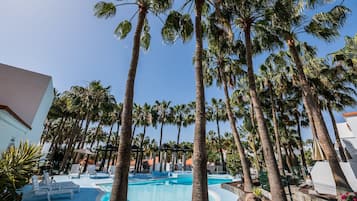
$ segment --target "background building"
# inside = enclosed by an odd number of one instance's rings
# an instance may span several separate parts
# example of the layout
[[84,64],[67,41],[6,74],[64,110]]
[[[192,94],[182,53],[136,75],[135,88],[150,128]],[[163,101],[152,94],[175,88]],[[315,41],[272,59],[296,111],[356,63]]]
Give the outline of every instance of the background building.
[[43,125],[48,112],[54,97],[54,91],[51,77],[46,75],[41,74],[2,64],[0,64],[0,152],[6,149],[11,142],[17,144],[22,140],[27,140],[38,145],[43,129]]

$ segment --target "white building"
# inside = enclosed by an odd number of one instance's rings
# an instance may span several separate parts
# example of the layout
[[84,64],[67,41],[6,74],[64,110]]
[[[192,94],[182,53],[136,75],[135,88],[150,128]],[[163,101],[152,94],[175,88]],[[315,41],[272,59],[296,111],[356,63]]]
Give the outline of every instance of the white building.
[[25,70],[0,63],[0,152],[4,151],[8,146],[12,139],[14,139],[16,144],[18,144],[20,140],[27,140],[38,145],[43,129],[43,125],[48,112],[54,97],[54,91],[52,83],[52,78],[49,76]]
[[[348,113],[344,113],[343,115],[346,121],[347,122],[339,123],[337,125],[342,144],[347,150],[350,155],[351,155],[351,159],[348,159],[348,162],[340,162],[340,165],[347,179],[347,180],[354,192],[357,192],[357,112],[352,112]],[[311,172],[311,175],[315,189],[318,193],[325,194],[329,194],[336,195],[336,187],[329,164],[325,161],[318,161],[314,166]]]

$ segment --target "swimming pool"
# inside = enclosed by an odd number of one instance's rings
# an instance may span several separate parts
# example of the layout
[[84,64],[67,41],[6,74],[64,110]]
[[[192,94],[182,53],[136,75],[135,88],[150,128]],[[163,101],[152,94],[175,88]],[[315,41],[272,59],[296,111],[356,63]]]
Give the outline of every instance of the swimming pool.
[[[192,175],[190,176],[184,176],[176,178],[170,178],[154,180],[149,180],[137,181],[139,180],[131,181],[129,179],[128,201],[191,201],[192,185]],[[210,185],[219,184],[232,181],[232,179],[226,178],[208,177],[208,184]],[[112,184],[101,184],[100,187],[106,192],[100,201],[109,201]],[[214,201],[213,195],[209,195],[209,200]]]

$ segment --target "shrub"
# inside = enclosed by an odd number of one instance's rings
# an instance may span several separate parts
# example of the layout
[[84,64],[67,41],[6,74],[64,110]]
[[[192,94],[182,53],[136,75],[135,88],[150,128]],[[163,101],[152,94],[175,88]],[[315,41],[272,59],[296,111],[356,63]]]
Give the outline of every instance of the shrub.
[[40,155],[41,147],[34,145],[32,145],[27,142],[21,142],[18,148],[11,146],[4,152],[1,154],[0,163],[0,200],[7,200],[9,201],[22,199],[16,194],[16,189],[20,188],[27,184],[32,175],[36,168],[37,163],[40,158],[41,154]]
[[253,189],[253,194],[257,197],[261,198],[262,196],[262,189],[255,187]]

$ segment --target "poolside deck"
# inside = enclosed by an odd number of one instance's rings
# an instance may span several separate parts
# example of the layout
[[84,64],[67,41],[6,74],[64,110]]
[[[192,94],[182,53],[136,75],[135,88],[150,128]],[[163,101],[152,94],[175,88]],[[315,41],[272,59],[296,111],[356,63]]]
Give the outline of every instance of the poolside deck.
[[[101,197],[105,192],[97,185],[99,184],[105,184],[113,182],[113,178],[95,179],[91,178],[87,175],[83,175],[79,178],[74,178],[70,179],[67,175],[60,175],[58,176],[54,176],[54,180],[57,182],[71,181],[76,184],[80,185],[80,193],[74,193],[74,196],[72,200],[79,201],[100,201]],[[215,201],[236,201],[239,197],[232,192],[222,189],[219,184],[216,185],[209,185],[209,192],[215,199]],[[71,199],[65,196],[53,196],[51,200],[60,201],[70,201]],[[47,200],[45,196],[42,200],[42,197],[34,197],[32,198],[24,196],[23,201],[28,201]],[[32,189],[32,185],[30,184],[23,187],[22,191],[25,195],[29,193]]]

